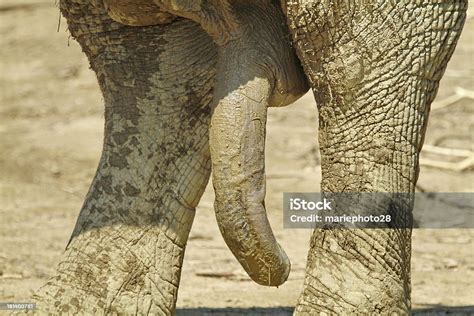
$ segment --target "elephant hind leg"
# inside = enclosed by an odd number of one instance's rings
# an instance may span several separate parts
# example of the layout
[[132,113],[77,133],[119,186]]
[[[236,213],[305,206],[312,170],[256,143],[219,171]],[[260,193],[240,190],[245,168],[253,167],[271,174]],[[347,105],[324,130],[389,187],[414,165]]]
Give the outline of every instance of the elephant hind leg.
[[[359,203],[368,212],[379,214],[382,209],[387,216],[392,210],[400,221],[398,227],[387,229],[314,230],[306,270],[305,284],[295,314],[409,314],[411,306],[410,295],[411,218],[413,195],[418,175],[418,158],[423,142],[430,105],[435,96],[439,82],[461,32],[466,13],[467,0],[456,1],[381,1],[373,2],[359,1],[352,3],[341,1],[287,1],[287,16],[296,47],[312,85],[319,111],[319,139],[322,161],[322,192],[384,192],[392,198],[381,203]],[[343,210],[349,212],[348,205]]]
[[53,313],[105,314],[147,314],[168,315],[174,311],[185,248],[195,209],[208,181],[210,172],[210,155],[208,145],[208,127],[211,111],[212,88],[215,74],[216,50],[212,41],[195,22],[178,19],[166,25],[142,28],[124,26],[111,20],[103,8],[70,1],[62,0],[61,9],[68,21],[70,31],[81,45],[97,75],[105,103],[105,129],[103,150],[98,169],[78,219],[70,242],[54,276],[35,294],[38,310]]

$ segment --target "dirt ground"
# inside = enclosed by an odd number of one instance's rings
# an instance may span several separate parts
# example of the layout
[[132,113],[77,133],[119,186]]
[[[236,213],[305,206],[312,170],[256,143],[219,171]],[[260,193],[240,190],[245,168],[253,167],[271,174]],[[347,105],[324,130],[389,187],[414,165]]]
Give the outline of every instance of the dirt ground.
[[[101,97],[95,78],[76,42],[68,37],[64,18],[57,33],[59,13],[53,2],[0,0],[0,265],[0,302],[30,302],[29,296],[53,274],[73,227],[84,197],[95,171],[102,144],[103,110]],[[283,109],[271,109],[268,128],[267,165],[268,182],[266,204],[276,237],[286,250],[292,262],[292,271],[288,281],[279,288],[262,287],[251,282],[225,245],[217,227],[213,211],[213,192],[209,185],[199,206],[187,249],[177,305],[178,314],[289,314],[301,290],[310,233],[307,229],[282,229],[282,192],[319,190],[320,175],[317,139],[317,112],[312,95],[308,94],[295,104]],[[448,308],[474,314],[474,229],[418,229],[413,232],[412,278],[412,299],[415,310],[441,314]],[[447,100],[449,105],[432,111],[426,140],[426,144],[470,150],[472,156],[474,131],[473,98],[454,98],[459,88],[474,90],[474,19],[470,18],[441,84],[436,102],[437,107]],[[419,190],[442,192],[473,192],[474,168],[455,171],[422,165],[419,183]],[[452,163],[455,167],[463,157],[423,153],[423,163],[433,160]]]

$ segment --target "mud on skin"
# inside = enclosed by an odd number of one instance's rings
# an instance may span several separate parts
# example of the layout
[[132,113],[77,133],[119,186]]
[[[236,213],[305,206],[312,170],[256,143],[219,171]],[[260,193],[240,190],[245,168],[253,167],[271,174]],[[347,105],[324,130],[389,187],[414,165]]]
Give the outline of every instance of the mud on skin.
[[215,107],[210,124],[210,144],[214,187],[216,195],[215,210],[220,229],[228,246],[252,279],[262,285],[278,286],[286,280],[290,271],[290,261],[275,239],[266,216],[264,205],[265,190],[264,155],[267,106],[284,106],[294,101],[307,91],[306,80],[295,54],[290,45],[284,17],[278,4],[271,1],[235,1],[197,4],[193,2],[164,2],[163,6],[175,13],[196,20],[211,35],[218,48],[217,75],[213,103]]
[[[313,89],[319,112],[319,141],[321,153],[322,180],[321,190],[325,192],[414,192],[419,170],[419,154],[423,143],[430,106],[437,92],[439,81],[454,50],[465,20],[467,1],[389,1],[358,2],[332,1],[288,1],[286,5],[288,23],[296,49]],[[312,236],[303,291],[295,313],[374,314],[409,314],[411,307],[410,261],[411,249],[411,230],[361,230],[327,231],[316,230]],[[407,206],[400,211],[411,214],[411,207]]]
[[[289,260],[274,238],[263,207],[264,195],[264,148],[266,107],[288,105],[307,91],[306,78],[291,46],[284,16],[279,6],[272,1],[215,2],[197,10],[182,3],[160,3],[160,8],[146,0],[129,2],[64,0],[60,3],[71,34],[80,44],[97,76],[105,101],[105,134],[102,158],[63,259],[55,275],[34,295],[40,310],[51,312],[169,314],[174,312],[184,251],[196,206],[208,181],[212,164],[216,197],[216,213],[223,236],[234,254],[252,278],[260,284],[276,286],[286,281],[290,269]],[[150,15],[136,9],[150,10]]]
[[[72,35],[81,45],[96,73],[105,101],[105,136],[102,158],[65,254],[56,274],[36,295],[39,308],[48,311],[92,313],[169,314],[174,312],[184,252],[195,209],[212,171],[216,195],[215,208],[219,226],[226,243],[253,280],[262,285],[278,286],[287,279],[290,268],[289,260],[276,241],[266,217],[264,205],[265,189],[264,154],[267,107],[288,105],[308,90],[305,73],[316,96],[320,118],[319,138],[322,160],[322,191],[362,191],[413,192],[418,173],[418,155],[422,145],[430,104],[435,96],[439,81],[456,44],[465,18],[467,1],[428,2],[422,6],[416,1],[393,2],[383,1],[347,3],[342,1],[278,1],[104,0],[61,0],[60,5]],[[403,314],[410,312],[410,230],[376,231],[315,231],[311,243],[303,292],[295,311],[300,314],[396,313]]]

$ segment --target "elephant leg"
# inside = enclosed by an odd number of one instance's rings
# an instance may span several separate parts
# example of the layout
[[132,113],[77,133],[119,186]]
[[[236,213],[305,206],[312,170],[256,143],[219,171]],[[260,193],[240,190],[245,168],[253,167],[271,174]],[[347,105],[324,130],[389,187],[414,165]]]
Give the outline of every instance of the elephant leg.
[[142,314],[171,315],[175,307],[183,257],[196,206],[204,190],[210,175],[210,155],[208,143],[208,130],[215,73],[216,49],[211,39],[195,22],[179,18],[168,24],[145,27],[130,27],[112,21],[101,4],[77,0],[61,0],[61,11],[66,18],[72,35],[81,45],[96,73],[105,103],[105,130],[102,156],[96,174],[81,211],[70,241],[56,274],[35,295],[38,309],[44,312],[74,314]]
[[[423,4],[418,1],[290,1],[286,3],[287,17],[296,48],[311,83],[319,110],[319,138],[322,160],[322,192],[398,192],[413,193],[419,170],[419,153],[422,146],[430,105],[436,94],[440,78],[452,53],[464,23],[467,1],[427,1]],[[403,222],[400,228],[387,229],[315,230],[312,236],[303,291],[294,314],[408,314],[410,310],[410,272],[411,228],[403,228]],[[411,216],[411,201],[398,207],[400,218]],[[400,200],[392,199],[381,205],[366,205],[375,208],[382,206],[387,210]]]

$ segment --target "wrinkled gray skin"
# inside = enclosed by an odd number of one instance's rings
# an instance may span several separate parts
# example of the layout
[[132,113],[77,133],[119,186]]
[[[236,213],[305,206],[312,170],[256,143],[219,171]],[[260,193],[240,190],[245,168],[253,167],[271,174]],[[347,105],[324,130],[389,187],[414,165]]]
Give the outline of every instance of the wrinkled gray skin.
[[[268,0],[202,1],[178,0],[60,0],[60,6],[72,35],[81,45],[98,79],[105,100],[105,133],[103,151],[98,169],[57,273],[35,295],[39,311],[92,314],[172,314],[175,306],[183,256],[195,209],[208,181],[212,167],[216,196],[215,209],[220,228],[226,243],[252,279],[263,285],[278,286],[287,279],[290,268],[289,260],[274,238],[265,213],[264,143],[267,106],[286,106],[307,91],[307,80],[314,91],[320,115],[319,141],[322,159],[322,190],[326,192],[413,192],[418,174],[418,156],[421,149],[431,102],[463,26],[467,1],[390,1],[344,1],[316,0],[276,2]],[[303,291],[296,307],[295,314],[410,313],[410,229],[356,230],[316,230],[312,236]],[[411,213],[410,202],[402,205],[400,212]],[[390,201],[377,207],[390,207]]]

